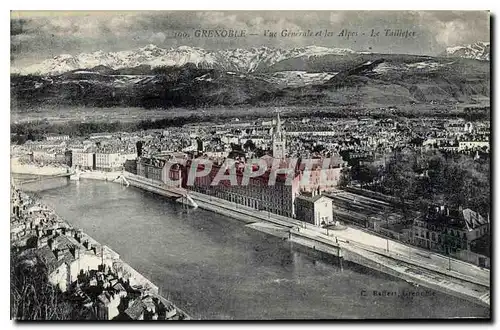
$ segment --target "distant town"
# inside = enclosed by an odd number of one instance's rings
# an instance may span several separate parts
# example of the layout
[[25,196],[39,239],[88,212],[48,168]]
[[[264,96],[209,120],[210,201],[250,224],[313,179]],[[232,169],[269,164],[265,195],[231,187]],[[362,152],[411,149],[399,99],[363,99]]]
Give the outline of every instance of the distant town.
[[491,319],[492,222],[491,31],[491,11],[227,11],[167,11],[116,11],[11,11],[10,23],[10,253],[11,321],[88,320],[119,321],[398,319]]
[[[328,120],[317,118],[295,120],[281,117],[278,112],[273,120],[240,121],[237,117],[222,124],[201,124],[133,132],[93,133],[82,138],[59,134],[48,134],[43,139],[12,146],[12,156],[19,166],[35,166],[41,168],[66,168],[83,173],[88,172],[129,173],[156,183],[210,196],[232,203],[286,217],[319,227],[328,228],[343,223],[363,228],[380,235],[447,255],[486,268],[490,265],[489,200],[490,123],[486,121],[468,122],[462,119],[425,118],[396,120],[371,118]],[[264,175],[248,179],[246,186],[241,184],[242,170],[250,159],[259,159],[269,166],[259,171]],[[280,167],[288,168],[294,158],[292,182],[287,185],[283,176],[277,176],[275,185],[268,185],[273,160],[279,160]],[[237,169],[238,185],[222,179],[216,186],[212,182],[221,166],[227,166],[227,159]],[[188,185],[188,174],[194,163],[198,174]],[[213,164],[208,172],[199,166],[201,158]],[[303,160],[312,160],[308,167]],[[460,182],[455,181],[456,176],[463,178]],[[323,166],[325,158],[329,164]]]

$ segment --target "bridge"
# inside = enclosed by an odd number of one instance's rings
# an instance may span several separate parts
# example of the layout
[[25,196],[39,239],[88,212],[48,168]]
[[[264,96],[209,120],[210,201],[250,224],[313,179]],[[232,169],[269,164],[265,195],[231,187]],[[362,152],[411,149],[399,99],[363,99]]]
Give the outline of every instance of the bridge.
[[197,203],[189,195],[187,191],[188,190],[178,187],[169,186],[162,182],[157,180],[149,179],[130,173],[124,171],[124,175],[119,176],[114,180],[120,182],[123,184],[130,185],[165,197],[173,199],[180,203],[194,208],[198,207]]
[[71,177],[71,176],[76,173],[73,170],[72,172],[62,173],[54,175],[38,175],[34,174],[33,177],[35,178],[31,178],[23,180],[22,178],[17,178],[16,179],[14,175],[12,175],[13,182],[14,181],[19,185],[27,184],[29,183],[42,182],[42,181],[56,178]]

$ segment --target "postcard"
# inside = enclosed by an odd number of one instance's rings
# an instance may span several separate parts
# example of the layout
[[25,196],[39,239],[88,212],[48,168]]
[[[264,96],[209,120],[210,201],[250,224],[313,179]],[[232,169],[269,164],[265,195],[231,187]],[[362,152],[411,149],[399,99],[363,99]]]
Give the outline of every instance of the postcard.
[[457,319],[490,320],[491,219],[491,128],[490,13],[486,11],[11,11],[10,116],[11,207],[10,211],[11,319],[16,321],[73,320],[125,321],[254,320],[376,320]]

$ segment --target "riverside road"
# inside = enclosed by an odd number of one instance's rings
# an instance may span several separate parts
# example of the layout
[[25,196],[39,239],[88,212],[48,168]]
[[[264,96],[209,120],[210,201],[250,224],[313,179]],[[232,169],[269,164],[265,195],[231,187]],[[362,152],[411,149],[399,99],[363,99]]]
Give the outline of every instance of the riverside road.
[[[341,269],[336,259],[314,253],[290,242],[255,230],[240,221],[201,209],[187,210],[181,205],[132,187],[125,187],[114,183],[90,180],[68,182],[63,186],[39,192],[40,197],[62,217],[119,253],[124,260],[159,286],[164,295],[195,318],[215,319],[372,318],[484,317],[489,317],[489,309],[462,299],[436,292],[432,296],[426,293],[429,289],[414,286],[404,281],[352,263],[345,263]],[[416,292],[412,297],[404,294],[393,296],[362,295],[363,293],[384,292]]]

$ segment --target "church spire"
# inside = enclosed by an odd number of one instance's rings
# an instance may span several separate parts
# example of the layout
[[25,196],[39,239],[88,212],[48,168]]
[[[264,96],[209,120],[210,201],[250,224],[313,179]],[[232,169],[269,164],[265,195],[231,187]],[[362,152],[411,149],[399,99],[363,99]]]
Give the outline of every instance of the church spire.
[[277,116],[277,132],[281,133],[281,125],[280,114],[278,111]]
[[277,114],[276,130],[273,134],[273,157],[282,159],[285,158],[286,152],[286,143],[284,134],[282,130],[281,121],[279,111]]

